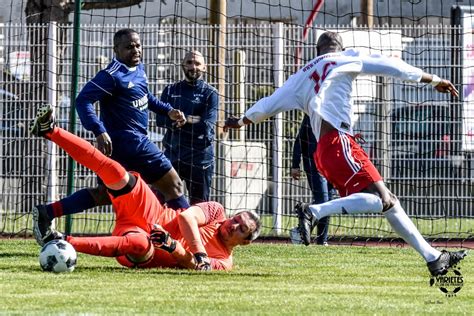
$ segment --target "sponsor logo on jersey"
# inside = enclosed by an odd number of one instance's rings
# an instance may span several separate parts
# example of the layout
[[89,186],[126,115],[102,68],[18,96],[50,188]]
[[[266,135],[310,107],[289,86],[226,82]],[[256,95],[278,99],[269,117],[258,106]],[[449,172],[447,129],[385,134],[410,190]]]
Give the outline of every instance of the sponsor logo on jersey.
[[148,108],[148,99],[147,95],[145,95],[139,99],[133,101],[132,104],[133,107],[138,109],[142,111]]
[[130,89],[134,87],[136,85],[132,84],[134,83],[130,81],[128,84],[127,88]]
[[180,98],[181,96],[182,95],[172,94],[169,96],[172,98]]

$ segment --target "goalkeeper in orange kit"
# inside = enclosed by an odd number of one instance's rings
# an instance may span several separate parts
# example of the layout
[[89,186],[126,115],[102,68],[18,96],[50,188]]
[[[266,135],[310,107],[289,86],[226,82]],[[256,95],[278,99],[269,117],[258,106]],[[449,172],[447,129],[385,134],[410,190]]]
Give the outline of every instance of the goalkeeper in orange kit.
[[[232,266],[232,251],[235,246],[250,244],[259,234],[262,225],[258,216],[252,211],[240,212],[227,219],[223,206],[216,202],[203,202],[184,210],[175,211],[162,205],[138,173],[128,172],[117,162],[105,156],[88,142],[56,126],[51,105],[44,105],[38,111],[36,119],[32,122],[30,130],[35,136],[42,136],[52,141],[62,148],[75,160],[95,172],[104,181],[116,213],[116,224],[111,236],[93,237],[75,237],[69,236],[65,238],[78,252],[107,257],[115,257],[122,266],[143,268],[166,267],[186,268],[201,270],[230,270]],[[49,227],[49,240],[63,238],[62,234]],[[37,223],[43,223],[40,219]]]

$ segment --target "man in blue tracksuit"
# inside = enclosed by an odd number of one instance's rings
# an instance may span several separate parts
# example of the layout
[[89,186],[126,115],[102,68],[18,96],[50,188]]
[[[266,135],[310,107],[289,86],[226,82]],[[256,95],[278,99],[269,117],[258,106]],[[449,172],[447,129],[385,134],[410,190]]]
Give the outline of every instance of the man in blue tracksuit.
[[[332,197],[334,189],[333,189],[331,184],[318,172],[313,155],[316,151],[317,143],[311,127],[309,115],[305,115],[302,122],[294,143],[293,150],[291,173],[292,179],[299,180],[301,175],[300,164],[302,157],[303,163],[303,170],[305,171],[309,186],[312,192],[313,204],[318,204],[326,202]],[[317,234],[316,243],[322,245],[327,245],[329,220],[329,217],[325,217],[320,219],[317,225]],[[290,237],[294,243],[300,243],[300,237],[297,228],[293,228],[290,233]]]
[[157,125],[167,128],[164,139],[165,154],[170,160],[180,176],[186,184],[191,204],[209,200],[210,187],[214,170],[214,141],[219,99],[217,90],[201,79],[203,74],[206,70],[206,65],[202,54],[196,51],[186,53],[181,66],[186,79],[170,85],[165,88],[161,97],[162,102],[167,103],[183,112],[186,118],[186,123],[182,128],[177,128],[172,120],[165,116],[157,116]]
[[[84,128],[92,132],[96,138],[98,150],[117,161],[128,170],[135,171],[141,175],[143,179],[161,193],[168,207],[175,209],[186,209],[189,205],[183,194],[183,185],[177,173],[173,168],[170,162],[161,151],[147,136],[149,109],[159,116],[165,116],[174,122],[177,129],[186,123],[182,111],[173,108],[170,104],[162,102],[151,94],[148,87],[148,79],[141,61],[142,53],[142,47],[138,33],[131,29],[121,29],[114,34],[114,47],[115,59],[103,70],[99,71],[95,77],[85,85],[76,100],[76,108]],[[81,190],[61,200],[48,205],[38,205],[33,210],[33,229],[35,237],[40,245],[52,234],[51,220],[56,217],[77,213],[94,206],[111,204],[110,200],[104,186],[100,184],[95,188],[89,188]],[[94,105],[98,101],[100,105],[100,118],[98,117]]]

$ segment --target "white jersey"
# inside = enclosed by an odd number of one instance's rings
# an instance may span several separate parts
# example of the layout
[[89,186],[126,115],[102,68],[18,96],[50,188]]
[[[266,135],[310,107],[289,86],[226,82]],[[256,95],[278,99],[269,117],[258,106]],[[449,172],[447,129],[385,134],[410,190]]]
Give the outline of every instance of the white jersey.
[[328,122],[335,128],[346,133],[353,134],[353,117],[352,84],[354,80],[359,74],[376,75],[392,77],[407,81],[420,82],[423,73],[421,69],[412,66],[400,59],[378,55],[362,55],[357,51],[352,49],[341,52],[327,54],[319,56],[308,63],[296,73],[289,77],[287,81],[270,96],[260,100],[245,112],[245,116],[254,123],[258,123],[280,112],[295,109],[301,110],[310,116],[312,128],[317,140],[319,140],[320,125],[322,119]]

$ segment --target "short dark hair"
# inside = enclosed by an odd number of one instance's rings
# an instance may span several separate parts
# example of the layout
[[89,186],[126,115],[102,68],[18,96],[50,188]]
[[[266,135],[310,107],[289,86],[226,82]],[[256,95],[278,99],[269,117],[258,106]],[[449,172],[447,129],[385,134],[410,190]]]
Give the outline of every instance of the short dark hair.
[[248,240],[253,241],[259,236],[262,228],[262,223],[260,218],[258,214],[253,211],[247,210],[243,211],[241,211],[235,214],[234,216],[236,216],[243,213],[246,213],[255,224],[255,230],[251,232],[247,238]]
[[126,35],[135,34],[133,33],[138,34],[134,29],[129,28],[125,28],[117,31],[114,35],[113,39],[114,47],[118,46],[119,43],[122,37]]
[[343,49],[343,42],[341,37],[338,33],[329,31],[327,31],[320,35],[320,36],[317,42],[317,43],[316,47],[318,52],[323,48],[331,48],[335,50],[336,51],[342,51]]

